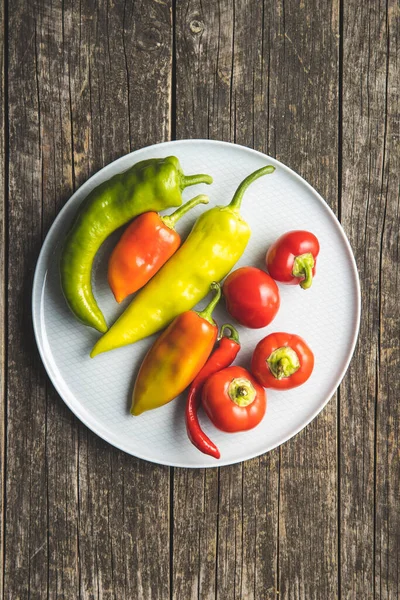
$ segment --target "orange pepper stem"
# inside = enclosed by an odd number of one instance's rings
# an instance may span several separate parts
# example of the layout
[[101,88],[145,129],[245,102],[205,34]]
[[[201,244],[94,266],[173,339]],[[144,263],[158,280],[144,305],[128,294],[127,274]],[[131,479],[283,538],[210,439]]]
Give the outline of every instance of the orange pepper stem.
[[180,207],[170,215],[161,217],[161,219],[166,226],[171,229],[174,229],[177,221],[189,211],[193,208],[199,204],[208,204],[209,200],[208,195],[200,194]]
[[196,175],[192,175],[188,176],[182,175],[181,180],[181,188],[184,189],[189,186],[195,185],[201,183],[211,184],[213,182],[213,178],[209,175],[205,174],[194,174]]
[[273,173],[276,169],[271,165],[267,165],[257,170],[246,177],[238,187],[234,195],[232,200],[228,206],[236,212],[239,212],[243,196],[248,187],[257,179],[262,176]]
[[219,301],[221,297],[221,287],[219,283],[213,282],[210,287],[212,291],[216,291],[215,295],[208,305],[200,312],[196,311],[199,316],[207,321],[214,326],[215,323],[212,317],[212,313]]

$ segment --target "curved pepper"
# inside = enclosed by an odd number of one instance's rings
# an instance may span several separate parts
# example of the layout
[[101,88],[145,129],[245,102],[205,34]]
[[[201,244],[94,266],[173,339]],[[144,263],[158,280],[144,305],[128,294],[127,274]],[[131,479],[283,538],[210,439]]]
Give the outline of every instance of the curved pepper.
[[[240,349],[240,344],[237,330],[231,324],[224,324],[221,328],[219,346],[213,353],[192,383],[189,390],[186,406],[185,415],[185,420],[187,433],[190,440],[195,447],[202,452],[218,459],[220,458],[220,452],[216,445],[211,441],[201,428],[197,413],[199,406],[200,408],[202,390],[205,382],[211,375],[229,366],[236,357]],[[231,332],[229,337],[224,336],[224,331],[227,329]]]
[[212,183],[212,178],[207,175],[184,176],[177,157],[170,156],[162,159],[151,159],[139,162],[124,172],[114,176],[91,191],[84,202],[68,234],[63,247],[60,264],[61,286],[68,305],[75,316],[83,323],[104,333],[107,329],[106,321],[93,295],[91,283],[91,274],[94,257],[101,245],[110,234],[136,216],[150,210],[159,211],[169,207],[180,206],[182,202],[181,192],[185,187],[199,183]]
[[239,211],[244,192],[252,182],[264,175],[271,173],[276,169],[272,166],[265,166],[248,176],[239,186],[230,204],[226,206],[217,206],[205,212],[199,217],[185,242],[163,267],[135,297],[127,308],[106,334],[101,337],[92,349],[91,358],[99,354],[140,340],[162,329],[180,313],[189,310],[207,294],[211,282],[223,279],[242,255],[247,245],[251,232],[249,226],[242,218]]
[[206,195],[199,195],[182,206],[169,216],[161,216],[155,212],[146,212],[136,218],[126,229],[111,255],[108,266],[108,281],[117,302],[121,302],[124,298],[142,288],[176,251],[181,243],[181,236],[173,229],[178,220],[194,207],[201,203],[206,204],[210,201]]
[[202,312],[188,311],[178,316],[161,335],[151,347],[142,364],[135,384],[132,400],[131,414],[138,417],[142,412],[162,406],[176,398],[191,382],[202,368],[211,352],[217,338],[218,328],[211,315],[221,296],[220,284],[214,283],[210,287],[217,292],[214,297],[206,308]]

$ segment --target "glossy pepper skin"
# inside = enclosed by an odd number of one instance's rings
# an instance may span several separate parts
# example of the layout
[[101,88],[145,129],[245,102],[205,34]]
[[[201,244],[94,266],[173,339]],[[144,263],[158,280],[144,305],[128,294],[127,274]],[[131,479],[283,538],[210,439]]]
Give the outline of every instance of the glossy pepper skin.
[[285,390],[294,388],[299,386],[306,382],[312,373],[314,365],[314,355],[304,339],[297,335],[284,332],[277,332],[269,335],[262,339],[257,345],[252,356],[251,371],[257,379],[264,387],[280,390]]
[[217,372],[207,379],[204,385],[202,395],[202,404],[208,417],[217,428],[228,433],[246,431],[255,427],[260,423],[265,414],[267,401],[265,391],[252,374],[240,366],[232,366]]
[[134,165],[126,171],[114,176],[91,191],[85,200],[66,238],[62,251],[60,263],[61,286],[68,305],[74,315],[84,324],[94,328],[103,333],[107,330],[107,324],[92,292],[91,279],[93,260],[100,246],[111,233],[141,213],[148,211],[158,211],[171,207],[180,206],[182,202],[181,192],[187,186],[202,182],[211,184],[212,178],[207,175],[184,176],[177,157],[170,156],[166,158],[145,160]]
[[218,334],[218,328],[211,315],[221,296],[220,284],[213,283],[211,287],[217,293],[206,308],[202,312],[188,311],[178,316],[161,335],[149,350],[141,366],[135,385],[132,398],[131,414],[137,416],[146,411],[160,407],[173,400],[191,383],[205,363],[212,350]]
[[244,192],[252,182],[264,175],[271,173],[275,170],[273,166],[265,166],[247,177],[239,186],[230,204],[226,206],[218,206],[206,211],[199,217],[187,239],[173,256],[135,297],[124,312],[105,335],[99,339],[92,350],[91,356],[133,343],[158,331],[167,325],[180,313],[190,309],[206,295],[212,281],[220,281],[231,269],[244,252],[251,234],[250,228],[240,215],[240,205]]
[[[203,387],[206,380],[213,374],[229,366],[235,359],[240,349],[239,337],[235,328],[229,324],[224,324],[221,329],[218,347],[213,353],[192,383],[189,390],[186,406],[185,415],[186,430],[189,438],[193,445],[200,451],[217,459],[220,459],[220,452],[217,447],[203,431],[200,424],[197,413],[201,403],[201,396]],[[230,331],[229,337],[224,335],[225,329]]]
[[155,212],[147,212],[137,217],[127,228],[111,254],[108,266],[108,282],[117,302],[121,302],[126,296],[134,293],[146,284],[175,252],[181,244],[181,237],[174,229],[176,222],[191,209],[201,203],[205,204],[209,202],[207,195],[199,195],[182,206],[169,216],[161,216]]
[[294,285],[298,284],[304,289],[308,289],[311,285],[316,269],[316,261],[320,249],[318,240],[314,234],[310,232],[302,230],[290,231],[283,235],[274,242],[269,249],[266,256],[266,263],[268,271],[275,280],[285,284]]
[[244,326],[251,328],[260,328],[269,325],[276,315],[280,306],[280,299],[279,290],[277,285],[270,275],[260,269],[253,267],[241,267],[228,275],[223,284],[223,292],[226,302],[227,309],[231,316]]

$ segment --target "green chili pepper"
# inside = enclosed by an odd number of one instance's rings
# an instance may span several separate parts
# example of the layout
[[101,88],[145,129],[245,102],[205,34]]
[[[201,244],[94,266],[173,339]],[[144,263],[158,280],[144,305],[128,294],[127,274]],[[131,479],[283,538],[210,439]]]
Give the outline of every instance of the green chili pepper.
[[100,246],[111,233],[138,215],[148,211],[160,211],[170,207],[180,206],[182,202],[181,193],[185,187],[201,183],[212,183],[212,177],[202,174],[185,176],[176,157],[171,156],[166,158],[141,161],[122,173],[116,175],[96,187],[87,197],[67,237],[63,247],[60,264],[61,286],[68,305],[75,316],[84,324],[93,327],[103,333],[107,331],[107,325],[93,294],[91,284],[91,273],[94,258]]
[[243,194],[250,184],[261,176],[271,173],[276,169],[272,166],[265,166],[248,176],[239,186],[230,204],[226,206],[217,206],[203,213],[197,221],[185,242],[161,269],[137,295],[124,312],[106,334],[101,337],[92,349],[91,356],[138,341],[164,328],[179,314],[192,308],[207,294],[212,282],[221,280],[231,269],[244,252],[251,234],[249,226],[242,218],[239,212]]

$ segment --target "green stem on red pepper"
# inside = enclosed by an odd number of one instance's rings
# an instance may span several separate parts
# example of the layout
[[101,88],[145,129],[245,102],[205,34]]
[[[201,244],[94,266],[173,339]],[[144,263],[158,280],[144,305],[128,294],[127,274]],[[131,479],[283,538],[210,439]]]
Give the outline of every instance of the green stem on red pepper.
[[249,380],[245,378],[234,378],[230,383],[228,389],[228,394],[230,398],[237,406],[242,407],[246,407],[250,405],[254,400],[256,395],[256,391]]
[[267,362],[270,370],[274,377],[279,380],[292,375],[300,368],[299,358],[296,352],[289,346],[285,346],[277,349],[268,357]]
[[310,253],[306,253],[301,255],[296,256],[293,266],[292,273],[294,277],[303,277],[302,281],[300,281],[300,285],[303,289],[307,289],[311,287],[313,276],[313,271],[315,264],[314,256]]

